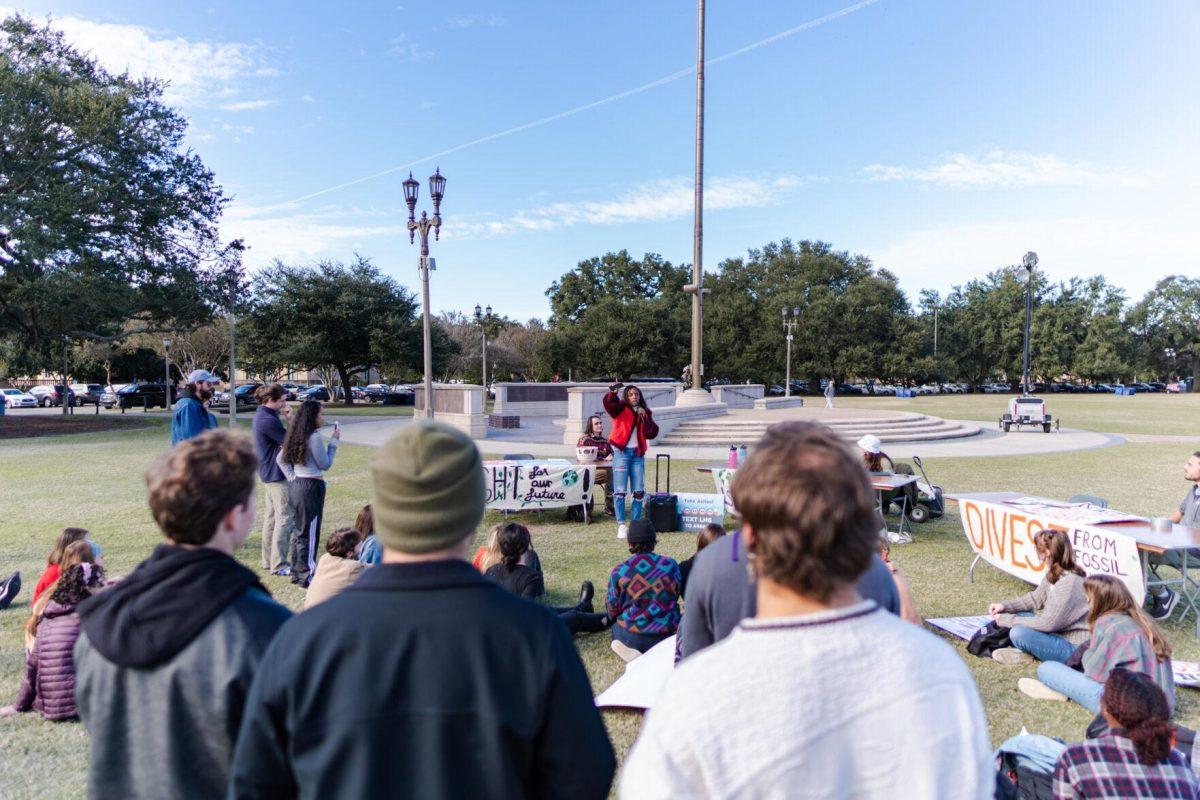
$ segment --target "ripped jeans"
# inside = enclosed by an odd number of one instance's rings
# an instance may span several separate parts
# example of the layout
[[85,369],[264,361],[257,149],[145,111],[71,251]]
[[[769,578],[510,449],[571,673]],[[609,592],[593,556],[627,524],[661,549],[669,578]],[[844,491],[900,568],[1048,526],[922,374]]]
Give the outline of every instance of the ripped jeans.
[[636,443],[630,447],[613,449],[613,466],[612,487],[614,494],[614,505],[618,524],[626,523],[626,499],[628,492],[633,494],[633,504],[628,518],[632,521],[641,518],[645,492],[644,487],[645,465],[644,457],[637,454]]

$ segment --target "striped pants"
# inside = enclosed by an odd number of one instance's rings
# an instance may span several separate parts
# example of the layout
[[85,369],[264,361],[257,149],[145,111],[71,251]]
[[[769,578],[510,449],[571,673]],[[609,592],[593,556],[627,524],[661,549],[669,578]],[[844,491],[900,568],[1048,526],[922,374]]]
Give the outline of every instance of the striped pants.
[[306,478],[296,478],[289,486],[291,504],[295,514],[295,528],[290,550],[291,572],[290,581],[295,584],[307,585],[316,567],[316,561],[326,489],[325,480]]

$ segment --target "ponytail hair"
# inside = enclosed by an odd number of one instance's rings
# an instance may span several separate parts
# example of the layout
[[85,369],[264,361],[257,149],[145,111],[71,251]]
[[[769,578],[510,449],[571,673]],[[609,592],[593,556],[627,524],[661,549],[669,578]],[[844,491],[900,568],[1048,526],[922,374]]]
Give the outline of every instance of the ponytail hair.
[[498,543],[505,568],[510,571],[516,568],[521,559],[531,546],[531,537],[528,528],[518,522],[510,522],[501,526],[497,534]]
[[1175,736],[1175,727],[1171,721],[1170,710],[1164,693],[1149,676],[1122,668],[1115,668],[1105,684],[1102,699],[1102,707],[1126,732],[1129,739],[1133,742],[1138,759],[1144,765],[1151,766],[1165,761],[1171,752]]
[[1072,572],[1081,577],[1086,577],[1085,571],[1076,564],[1074,553],[1069,537],[1065,532],[1057,530],[1044,530],[1037,533],[1034,538],[1035,549],[1048,568],[1047,579],[1050,584],[1054,584],[1065,572]]

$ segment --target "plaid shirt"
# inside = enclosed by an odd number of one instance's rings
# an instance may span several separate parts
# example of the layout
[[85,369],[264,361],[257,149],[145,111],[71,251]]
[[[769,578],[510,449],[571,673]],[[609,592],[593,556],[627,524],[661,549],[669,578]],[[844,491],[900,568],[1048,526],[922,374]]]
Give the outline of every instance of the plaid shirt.
[[1133,800],[1165,798],[1181,798],[1185,800],[1200,800],[1196,779],[1181,753],[1173,749],[1165,761],[1148,767],[1139,761],[1132,741],[1119,733],[1114,733],[1068,747],[1059,758],[1053,776],[1055,800],[1093,799],[1100,800]]

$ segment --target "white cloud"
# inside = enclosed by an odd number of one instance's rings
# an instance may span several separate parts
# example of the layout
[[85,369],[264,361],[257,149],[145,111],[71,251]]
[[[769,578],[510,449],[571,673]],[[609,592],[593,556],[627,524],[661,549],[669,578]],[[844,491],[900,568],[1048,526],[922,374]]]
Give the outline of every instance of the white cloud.
[[[234,95],[245,77],[277,75],[278,71],[266,64],[263,49],[258,45],[245,43],[196,41],[161,33],[139,25],[97,22],[70,15],[52,18],[51,25],[61,31],[72,45],[90,54],[108,69],[119,73],[127,71],[133,75],[159,78],[169,82],[164,94],[167,102],[176,105],[198,107],[211,105],[217,99]],[[16,9],[0,7],[0,17],[6,16]]]
[[1039,187],[1094,187],[1098,186],[1143,187],[1149,184],[1144,177],[1099,168],[1086,163],[1070,163],[1056,156],[1004,151],[996,149],[981,157],[960,153],[948,155],[940,162],[925,167],[892,166],[874,164],[864,167],[863,173],[870,181],[889,182],[911,182],[929,184],[944,188],[968,189]]
[[[527,231],[550,230],[579,225],[611,225],[665,221],[684,217],[692,213],[694,198],[692,179],[682,177],[654,182],[637,187],[611,200],[560,202],[516,212],[502,219],[485,219],[448,224],[444,234],[467,238],[505,235]],[[804,178],[786,175],[771,179],[733,176],[715,178],[706,182],[704,200],[706,212],[737,208],[760,207],[778,204],[806,182]]]
[[996,220],[913,231],[895,240],[861,248],[875,263],[896,273],[910,293],[920,288],[946,289],[1003,266],[1019,263],[1024,252],[1031,250],[1038,252],[1040,269],[1053,281],[1101,273],[1137,297],[1163,275],[1179,272],[1194,273],[1200,269],[1200,230],[1185,221],[1194,218],[1183,212],[1178,218],[1076,217],[1029,220]]
[[311,95],[306,94],[302,96],[301,100],[306,103],[311,103],[315,102],[315,98]]
[[506,20],[503,16],[493,15],[476,14],[464,15],[460,14],[452,17],[447,21],[447,25],[451,28],[464,29],[476,27],[496,27],[506,24]]
[[416,62],[424,61],[430,59],[434,54],[419,43],[413,40],[406,34],[402,34],[392,39],[389,52],[407,61]]
[[221,224],[224,239],[242,238],[249,248],[245,261],[250,268],[259,268],[278,258],[291,262],[307,262],[323,257],[345,258],[373,238],[388,237],[396,240],[407,235],[407,209],[370,209],[327,207],[309,211],[298,211],[293,203],[258,207],[234,204],[227,210]]
[[235,112],[265,109],[279,105],[279,100],[261,99],[259,100],[241,101],[220,105],[221,110]]

